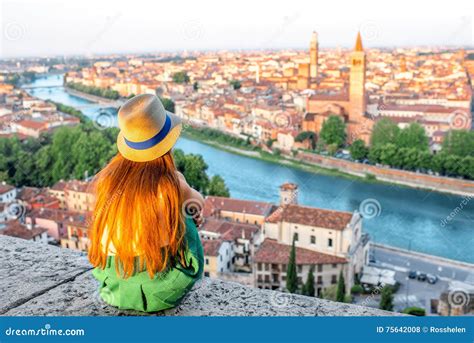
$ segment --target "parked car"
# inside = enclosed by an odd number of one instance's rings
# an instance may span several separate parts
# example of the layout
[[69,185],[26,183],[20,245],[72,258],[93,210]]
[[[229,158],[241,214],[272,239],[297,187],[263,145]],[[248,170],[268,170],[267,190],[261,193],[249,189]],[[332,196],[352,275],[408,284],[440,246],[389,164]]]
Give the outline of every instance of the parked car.
[[427,275],[424,273],[419,272],[417,275],[417,279],[420,281],[425,281],[427,279]]
[[434,284],[438,281],[438,277],[435,275],[431,274],[427,274],[427,279],[428,283],[433,284]]
[[410,272],[409,270],[408,277],[411,279],[415,279],[417,276],[417,272],[412,270]]

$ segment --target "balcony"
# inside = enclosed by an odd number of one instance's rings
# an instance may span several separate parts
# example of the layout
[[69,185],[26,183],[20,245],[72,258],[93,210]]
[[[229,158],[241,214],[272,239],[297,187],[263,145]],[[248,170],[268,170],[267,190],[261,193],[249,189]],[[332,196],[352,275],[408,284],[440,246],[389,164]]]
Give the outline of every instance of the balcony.
[[[104,303],[98,295],[96,281],[91,274],[91,268],[84,253],[0,235],[0,290],[2,297],[0,304],[0,315],[13,316],[95,316],[146,315],[138,312],[119,310]],[[195,285],[177,308],[154,314],[172,316],[385,316],[398,314],[349,304],[345,304],[309,297],[253,288],[230,282],[205,278],[195,284]],[[285,297],[285,301],[281,301],[281,297]]]

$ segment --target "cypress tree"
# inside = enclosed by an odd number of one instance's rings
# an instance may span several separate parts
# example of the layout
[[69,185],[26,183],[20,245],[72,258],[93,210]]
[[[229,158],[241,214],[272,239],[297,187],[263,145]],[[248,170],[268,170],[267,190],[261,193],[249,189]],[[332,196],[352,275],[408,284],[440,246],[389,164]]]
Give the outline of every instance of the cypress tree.
[[345,281],[343,276],[342,269],[340,272],[337,286],[336,301],[340,302],[344,302],[345,298]]
[[295,293],[298,287],[297,275],[296,266],[296,252],[295,243],[296,235],[293,236],[293,241],[287,268],[286,289],[291,293]]
[[303,288],[303,294],[305,295],[314,297],[315,296],[314,279],[314,274],[313,272],[314,268],[312,265],[309,272],[306,283]]
[[393,309],[393,293],[391,287],[387,286],[382,289],[381,296],[381,298],[379,306],[380,309],[388,311],[392,311]]

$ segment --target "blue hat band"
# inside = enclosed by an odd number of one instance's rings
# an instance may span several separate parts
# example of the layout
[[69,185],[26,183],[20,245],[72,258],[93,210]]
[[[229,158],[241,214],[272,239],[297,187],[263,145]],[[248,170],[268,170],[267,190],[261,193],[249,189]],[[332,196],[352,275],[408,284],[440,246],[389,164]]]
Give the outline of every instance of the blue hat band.
[[127,140],[124,136],[124,140],[127,145],[128,146],[133,149],[138,150],[145,150],[150,148],[153,147],[158,144],[166,137],[170,130],[171,126],[171,120],[170,118],[167,114],[166,117],[165,123],[162,129],[154,136],[147,140],[140,142],[134,142]]

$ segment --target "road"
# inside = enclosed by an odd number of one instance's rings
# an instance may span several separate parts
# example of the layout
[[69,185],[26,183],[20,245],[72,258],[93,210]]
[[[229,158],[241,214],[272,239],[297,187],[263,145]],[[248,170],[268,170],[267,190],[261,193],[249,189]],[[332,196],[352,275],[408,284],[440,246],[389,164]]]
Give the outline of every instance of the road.
[[[371,246],[371,254],[375,259],[375,263],[369,264],[376,267],[391,269],[396,271],[395,278],[400,285],[398,290],[394,295],[394,311],[402,311],[405,307],[413,306],[425,308],[427,315],[431,314],[431,299],[438,299],[442,292],[446,290],[451,280],[455,280],[474,284],[474,267],[466,266],[460,266],[455,262],[451,262],[427,255],[422,256],[405,251],[396,251],[379,246]],[[408,272],[411,270],[437,275],[439,279],[435,284],[408,278]],[[355,297],[355,302],[366,306],[375,307],[379,306],[380,298],[380,294],[373,296],[359,296]]]
[[421,258],[417,255],[411,255],[408,253],[394,251],[377,246],[372,246],[372,254],[375,258],[376,262],[374,266],[384,267],[403,272],[413,270],[436,275],[441,279],[446,281],[455,280],[474,284],[474,267],[463,267],[444,261],[439,260],[434,257],[431,259],[425,258]]

